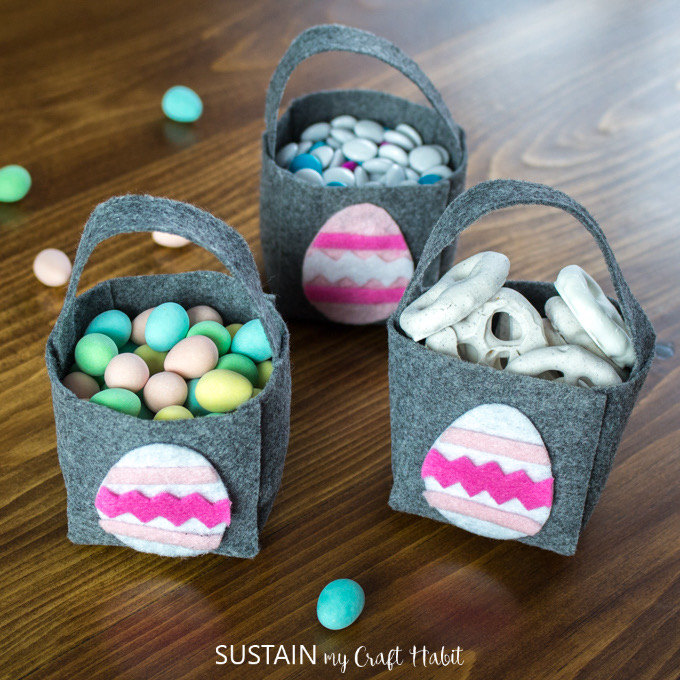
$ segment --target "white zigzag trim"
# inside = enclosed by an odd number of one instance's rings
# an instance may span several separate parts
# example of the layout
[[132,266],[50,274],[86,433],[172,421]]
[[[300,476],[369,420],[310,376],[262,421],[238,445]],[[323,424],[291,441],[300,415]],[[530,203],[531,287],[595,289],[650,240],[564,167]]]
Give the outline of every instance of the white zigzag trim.
[[386,262],[376,255],[363,260],[349,250],[337,260],[332,259],[319,250],[313,250],[305,257],[302,270],[304,282],[308,281],[319,275],[326,277],[329,281],[334,282],[347,276],[361,286],[373,279],[377,279],[382,284],[387,287],[400,277],[411,278],[414,272],[413,261],[406,256],[390,262]]

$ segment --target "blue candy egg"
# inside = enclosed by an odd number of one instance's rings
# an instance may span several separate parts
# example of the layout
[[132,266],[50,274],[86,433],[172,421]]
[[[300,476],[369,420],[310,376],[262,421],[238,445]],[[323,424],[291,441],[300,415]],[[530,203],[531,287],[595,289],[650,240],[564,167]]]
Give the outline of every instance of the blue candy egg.
[[119,310],[108,310],[97,315],[90,323],[86,329],[85,334],[99,333],[110,337],[115,343],[119,350],[129,341],[131,334],[132,326],[130,318],[123,312]]
[[201,116],[203,111],[203,104],[198,94],[189,88],[184,86],[175,86],[167,90],[162,99],[162,109],[166,116],[172,120],[185,123],[197,121]]
[[304,168],[308,168],[314,170],[319,173],[322,173],[323,169],[321,161],[315,156],[308,153],[298,155],[294,158],[289,167],[289,171],[293,173]]
[[337,181],[331,181],[325,186],[333,186],[346,187],[347,185],[341,182]]
[[438,182],[443,179],[440,175],[434,174],[428,174],[424,175],[418,179],[418,184],[425,185],[434,184]]
[[169,351],[173,346],[186,337],[190,324],[188,314],[178,303],[169,302],[156,306],[147,319],[145,330],[145,336],[146,344],[154,350],[160,352]]
[[272,350],[261,322],[258,318],[248,322],[241,327],[236,333],[232,341],[231,350],[233,353],[242,354],[250,358],[257,363],[272,358]]
[[365,600],[364,592],[360,585],[351,579],[339,579],[331,582],[320,593],[317,603],[317,616],[320,623],[325,627],[332,630],[339,630],[347,627],[356,621],[364,608]]
[[188,389],[187,398],[184,405],[192,414],[194,417],[205,416],[209,414],[210,412],[199,404],[195,396],[196,386],[201,378],[195,378],[188,381]]

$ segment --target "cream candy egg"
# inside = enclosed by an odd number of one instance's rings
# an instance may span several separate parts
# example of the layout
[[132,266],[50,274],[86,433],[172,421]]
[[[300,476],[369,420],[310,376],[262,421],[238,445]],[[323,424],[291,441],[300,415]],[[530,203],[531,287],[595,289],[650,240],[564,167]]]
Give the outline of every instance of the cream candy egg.
[[104,377],[107,387],[113,388],[117,387],[127,389],[133,392],[138,392],[143,389],[150,376],[149,368],[144,360],[138,355],[131,353],[126,353],[115,356],[108,364],[105,371]]
[[223,326],[223,320],[218,311],[208,305],[200,305],[189,308],[187,311],[191,327],[198,323],[204,321],[215,321]]
[[154,307],[152,307],[142,312],[135,317],[132,322],[131,341],[139,346],[146,344],[145,333],[146,323]]
[[188,392],[188,388],[186,383],[182,377],[176,373],[164,371],[151,376],[144,387],[143,395],[145,403],[151,411],[157,412],[166,406],[175,405],[183,405],[187,397]]
[[64,285],[69,281],[72,269],[71,263],[67,255],[62,251],[52,248],[48,248],[38,253],[33,262],[33,271],[37,279],[46,286],[57,287]]
[[214,368],[217,364],[219,357],[217,346],[211,339],[203,335],[195,335],[183,339],[170,349],[165,359],[164,366],[165,371],[171,371],[187,379],[198,378]]
[[158,244],[165,247],[174,248],[180,248],[191,242],[183,237],[176,235],[158,231],[153,231],[152,236],[153,240]]
[[85,399],[89,400],[95,394],[99,392],[99,386],[96,380],[91,376],[79,371],[75,371],[68,374],[63,378],[62,383],[65,387],[71,391],[80,399]]

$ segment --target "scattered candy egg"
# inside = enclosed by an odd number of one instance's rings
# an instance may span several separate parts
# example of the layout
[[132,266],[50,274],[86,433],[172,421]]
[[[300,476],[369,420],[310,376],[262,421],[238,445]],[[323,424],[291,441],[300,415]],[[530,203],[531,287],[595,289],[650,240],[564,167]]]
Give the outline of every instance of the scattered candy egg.
[[119,353],[116,344],[109,336],[99,333],[92,333],[82,337],[78,342],[75,349],[75,361],[81,371],[92,376],[103,376],[106,368],[111,359]]
[[143,389],[150,376],[150,371],[145,361],[139,356],[133,353],[123,353],[113,357],[107,366],[104,375],[106,384],[108,388],[122,388],[127,389],[133,392],[138,392]]
[[63,378],[62,383],[65,387],[71,391],[80,399],[89,399],[100,390],[99,386],[96,380],[91,376],[79,371],[75,371],[68,374]]
[[204,335],[194,335],[180,341],[169,350],[164,363],[165,371],[174,372],[186,379],[198,378],[214,368],[217,364],[219,356],[217,347],[211,339]]
[[152,376],[163,371],[165,359],[167,355],[167,352],[159,352],[150,348],[147,344],[143,344],[134,351],[134,353],[142,358],[148,366],[151,377]]
[[259,319],[250,320],[240,328],[233,337],[231,350],[235,353],[243,354],[250,358],[257,363],[272,358],[272,350],[261,322]]
[[157,412],[153,419],[159,421],[175,420],[190,419],[194,418],[193,414],[185,407],[178,405],[171,405],[165,407]]
[[197,121],[201,116],[203,111],[203,104],[198,94],[191,89],[185,86],[174,86],[167,90],[163,96],[161,105],[163,111],[168,118],[175,121],[185,123]]
[[201,406],[196,399],[195,394],[196,386],[201,378],[195,378],[188,381],[188,391],[184,406],[191,412],[194,417],[199,416],[204,416],[209,414],[209,411]]
[[232,339],[228,330],[222,325],[216,321],[208,320],[210,321],[202,321],[192,326],[188,332],[187,337],[198,335],[206,336],[212,340],[217,347],[218,352],[220,356],[226,354],[230,348]]
[[66,254],[58,249],[49,248],[40,251],[33,261],[33,271],[37,279],[46,286],[55,287],[61,286],[68,282],[71,274],[72,268],[71,262]]
[[140,414],[141,402],[139,398],[135,393],[125,389],[117,388],[105,389],[92,396],[90,402],[102,405],[119,412],[136,417]]
[[232,411],[251,397],[253,390],[253,385],[248,379],[238,373],[228,370],[216,369],[207,373],[201,377],[196,387],[195,395],[198,402],[201,406],[209,411],[222,413]]
[[262,389],[267,383],[273,371],[273,365],[270,360],[266,360],[257,364],[258,381],[256,387]]
[[255,363],[248,357],[242,354],[230,353],[221,357],[217,364],[217,368],[234,371],[244,376],[251,382],[254,387],[258,386],[258,369]]
[[190,240],[177,235],[159,231],[152,231],[152,239],[159,245],[171,248],[180,248],[190,243]]
[[175,405],[182,405],[186,400],[188,391],[187,384],[181,376],[175,373],[164,371],[151,376],[144,387],[143,395],[145,403],[151,411],[157,412],[166,406]]
[[222,325],[224,321],[218,311],[208,305],[200,305],[189,308],[187,312],[190,322],[190,326],[192,326],[203,321],[214,321]]
[[147,344],[156,351],[168,351],[181,340],[186,337],[190,324],[187,312],[178,303],[168,302],[155,307],[148,317],[145,329],[145,339]]
[[9,165],[0,169],[0,202],[10,203],[19,201],[25,197],[30,189],[32,181],[30,174],[26,169],[18,165]]
[[129,341],[131,333],[132,324],[128,316],[123,311],[112,309],[101,313],[94,318],[87,327],[84,334],[99,333],[106,335],[111,338],[119,349]]
[[331,582],[321,591],[317,603],[317,616],[320,623],[325,627],[331,630],[339,630],[347,627],[356,621],[363,610],[365,602],[365,594],[360,585],[351,579],[339,579]]

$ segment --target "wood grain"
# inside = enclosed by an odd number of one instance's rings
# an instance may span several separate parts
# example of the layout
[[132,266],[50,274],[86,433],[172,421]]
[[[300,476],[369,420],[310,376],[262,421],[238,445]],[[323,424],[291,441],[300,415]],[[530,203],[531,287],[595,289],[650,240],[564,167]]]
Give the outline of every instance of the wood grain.
[[[43,288],[31,275],[35,252],[50,245],[74,255],[80,230],[94,205],[116,193],[147,192],[197,203],[243,232],[261,265],[257,208],[260,137],[266,85],[278,59],[297,32],[312,24],[336,20],[378,32],[407,49],[432,78],[469,137],[469,185],[497,176],[551,183],[590,208],[609,237],[630,285],[652,319],[662,343],[674,344],[680,332],[680,241],[677,237],[680,88],[680,7],[672,0],[571,0],[503,2],[280,0],[106,3],[0,0],[0,165],[19,163],[30,169],[35,187],[21,204],[0,206],[3,281],[0,338],[1,435],[0,480],[0,676],[10,678],[270,678],[365,677],[674,680],[680,675],[679,499],[680,495],[678,356],[656,361],[625,434],[606,490],[575,555],[569,559],[518,544],[494,542],[430,520],[394,513],[387,506],[391,477],[385,329],[337,328],[292,322],[293,396],[292,435],[281,491],[262,538],[263,550],[253,562],[211,556],[176,562],[122,549],[73,545],[66,539],[65,492],[57,461],[49,388],[43,361],[44,343],[62,303],[63,291]],[[514,278],[552,280],[562,266],[576,261],[604,283],[607,274],[601,256],[582,228],[555,211],[534,208],[505,211],[482,220],[461,239],[460,257],[485,249],[499,249],[511,258]],[[319,653],[387,652],[394,647],[463,648],[464,666],[341,669],[324,666],[215,666],[217,644],[316,645]],[[113,239],[97,250],[83,277],[84,288],[111,276],[221,267],[195,245],[176,251],[159,248],[145,235]],[[420,100],[410,83],[378,62],[347,55],[322,55],[304,64],[292,79],[286,98],[321,88],[369,86]],[[315,620],[315,599],[326,582],[339,576],[357,579],[368,593],[365,613],[345,631],[327,632]],[[189,128],[163,119],[159,104],[164,89],[179,82],[195,88],[205,101],[205,117]]]

